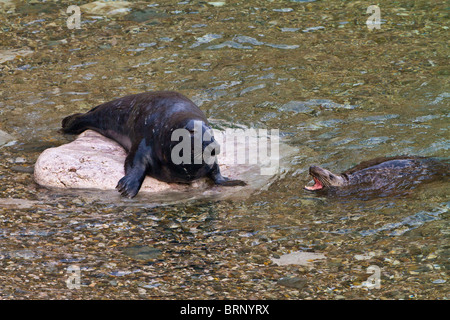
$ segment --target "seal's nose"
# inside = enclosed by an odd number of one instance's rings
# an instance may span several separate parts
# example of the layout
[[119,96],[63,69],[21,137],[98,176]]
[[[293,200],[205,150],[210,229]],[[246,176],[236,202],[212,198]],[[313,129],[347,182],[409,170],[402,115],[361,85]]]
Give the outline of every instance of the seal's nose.
[[320,167],[316,166],[310,166],[309,171],[310,174],[314,174],[313,173],[318,171],[316,170]]

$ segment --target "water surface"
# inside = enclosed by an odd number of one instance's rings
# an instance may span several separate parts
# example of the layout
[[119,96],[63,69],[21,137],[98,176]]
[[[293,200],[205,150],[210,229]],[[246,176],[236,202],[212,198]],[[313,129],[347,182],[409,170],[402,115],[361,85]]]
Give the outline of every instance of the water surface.
[[[381,29],[369,31],[366,25],[368,1],[225,1],[220,7],[200,1],[135,2],[124,15],[81,14],[81,29],[67,29],[65,11],[70,4],[84,5],[86,1],[32,2],[16,1],[16,6],[0,7],[0,54],[15,48],[25,51],[0,65],[0,129],[15,137],[15,141],[0,148],[0,259],[1,271],[0,297],[10,299],[74,298],[213,299],[448,299],[449,205],[448,183],[433,183],[406,197],[375,199],[367,201],[322,198],[301,188],[310,182],[307,171],[310,164],[318,164],[338,172],[373,157],[406,154],[449,157],[448,14],[445,1],[401,1],[381,3]],[[258,128],[279,129],[284,140],[299,151],[289,160],[292,169],[269,188],[241,201],[201,200],[158,202],[141,195],[132,200],[121,199],[117,193],[48,190],[35,184],[29,171],[41,151],[72,140],[58,132],[62,118],[74,112],[84,112],[101,103],[125,95],[152,90],[176,90],[193,99],[209,118]],[[275,264],[270,260],[298,250],[326,255],[309,266]],[[361,284],[369,277],[366,269],[373,264],[381,269],[381,289],[369,289]],[[80,266],[81,289],[69,289],[66,284],[68,266]],[[300,287],[284,280],[288,278],[302,279]]]

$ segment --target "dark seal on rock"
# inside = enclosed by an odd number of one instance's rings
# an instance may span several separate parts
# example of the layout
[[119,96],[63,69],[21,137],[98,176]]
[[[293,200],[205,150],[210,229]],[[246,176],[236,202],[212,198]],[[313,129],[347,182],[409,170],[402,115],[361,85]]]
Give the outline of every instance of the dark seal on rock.
[[[186,97],[178,93],[170,91],[150,92],[126,96],[100,105],[83,114],[74,114],[63,119],[62,123],[63,133],[78,134],[88,129],[94,130],[105,136],[118,142],[128,153],[125,163],[125,175],[118,183],[117,188],[123,196],[134,197],[138,192],[146,175],[168,183],[187,183],[202,177],[210,177],[215,184],[227,186],[243,186],[245,182],[238,180],[231,180],[221,175],[216,159],[218,145],[212,135],[212,131],[204,114],[193,102]],[[180,140],[173,139],[173,132],[178,129],[183,129],[189,136],[190,150],[182,149],[182,159],[191,161],[179,161],[173,157],[175,149],[178,157]],[[205,153],[209,155],[209,159],[204,158]]]
[[408,156],[399,156],[395,157],[381,157],[366,161],[340,174],[335,174],[326,169],[316,166],[310,166],[309,171],[315,183],[311,186],[305,186],[305,190],[328,192],[331,194],[344,196],[349,195],[368,196],[385,196],[405,194],[410,190],[424,183],[447,179],[450,173],[450,165],[448,160],[440,160],[436,158],[432,158]]

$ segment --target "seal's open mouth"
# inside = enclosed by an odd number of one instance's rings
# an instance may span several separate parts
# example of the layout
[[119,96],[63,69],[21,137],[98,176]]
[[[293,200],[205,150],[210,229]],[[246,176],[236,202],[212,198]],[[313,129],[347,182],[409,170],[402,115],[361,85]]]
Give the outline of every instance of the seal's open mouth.
[[312,186],[305,186],[304,188],[307,190],[313,191],[315,190],[319,190],[323,188],[324,187],[322,183],[315,177],[313,177],[313,178],[315,182],[316,183]]

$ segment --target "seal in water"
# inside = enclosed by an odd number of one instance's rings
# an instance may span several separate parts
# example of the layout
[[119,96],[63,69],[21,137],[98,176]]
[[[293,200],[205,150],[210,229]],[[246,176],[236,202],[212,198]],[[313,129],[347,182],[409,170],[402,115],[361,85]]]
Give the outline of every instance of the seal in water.
[[446,161],[441,161],[435,158],[418,157],[410,156],[398,156],[396,157],[386,157],[376,158],[362,163],[338,175],[318,166],[311,166],[308,171],[314,180],[314,185],[303,187],[307,190],[314,191],[335,191],[334,193],[341,196],[356,194],[363,195],[388,196],[388,195],[405,193],[409,190],[414,188],[420,184],[443,179],[449,176],[450,170],[450,164]]
[[[168,91],[159,92],[149,92],[127,96],[102,104],[83,114],[79,113],[64,118],[62,122],[62,132],[72,134],[78,134],[87,129],[91,129],[119,143],[128,153],[125,162],[125,176],[119,180],[116,188],[124,196],[132,198],[137,194],[146,175],[168,183],[187,183],[202,177],[210,177],[216,184],[226,186],[241,186],[247,184],[240,180],[232,180],[221,175],[216,156],[219,146],[212,134],[212,130],[203,112],[188,98],[176,92]],[[172,134],[177,129],[184,129],[190,139],[190,149],[181,151],[191,153],[183,155],[183,159],[192,161],[172,161],[172,151],[179,141],[172,141]],[[210,156],[209,160],[204,158],[205,151]]]

